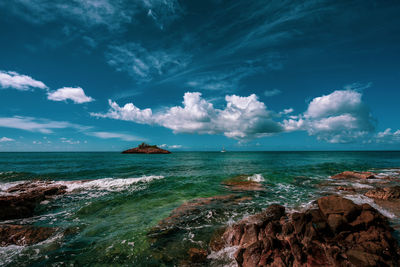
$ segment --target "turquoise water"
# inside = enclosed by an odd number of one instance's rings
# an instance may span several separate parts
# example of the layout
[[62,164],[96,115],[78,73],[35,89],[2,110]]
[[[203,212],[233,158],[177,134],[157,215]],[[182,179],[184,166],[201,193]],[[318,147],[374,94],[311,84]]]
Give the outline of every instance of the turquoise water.
[[[0,249],[0,265],[21,266],[40,266],[44,265],[65,266],[98,265],[145,266],[157,266],[179,264],[177,260],[183,257],[184,251],[191,247],[206,247],[211,234],[222,226],[259,211],[273,203],[279,203],[291,208],[298,208],[308,204],[317,197],[328,193],[319,186],[332,175],[347,170],[371,170],[379,172],[397,171],[400,166],[400,152],[229,152],[225,153],[213,152],[178,152],[167,155],[130,155],[109,152],[105,153],[0,153],[0,189],[4,189],[20,181],[38,179],[62,181],[81,180],[92,180],[86,183],[69,185],[69,193],[40,206],[35,217],[21,220],[10,221],[7,223],[27,223],[39,226],[58,227],[58,233],[51,239],[39,244],[28,247],[11,246]],[[150,230],[180,205],[195,198],[234,194],[220,182],[238,175],[260,175],[265,191],[235,193],[248,199],[239,205],[223,207],[219,206],[212,207],[183,226],[177,234],[170,235],[155,244],[149,236]]]

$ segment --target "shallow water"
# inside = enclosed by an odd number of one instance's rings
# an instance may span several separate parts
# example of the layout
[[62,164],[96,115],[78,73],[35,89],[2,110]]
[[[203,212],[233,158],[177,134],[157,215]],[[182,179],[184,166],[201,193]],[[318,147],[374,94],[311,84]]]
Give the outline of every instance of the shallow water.
[[[156,266],[178,264],[172,259],[181,257],[182,248],[199,247],[206,247],[206,241],[217,228],[261,210],[272,203],[280,203],[291,209],[305,207],[319,196],[327,194],[329,190],[318,185],[329,179],[329,176],[345,170],[372,170],[379,173],[398,175],[400,164],[400,152],[229,152],[225,153],[213,152],[179,152],[167,155],[131,155],[108,152],[110,153],[0,153],[0,192],[21,181],[36,179],[56,180],[67,185],[69,193],[40,206],[36,217],[8,222],[15,223],[30,223],[40,226],[50,226],[59,228],[58,234],[43,243],[28,247],[11,246],[0,249],[0,265],[29,266],[51,265],[55,266],[74,265],[91,265]],[[233,207],[212,207],[183,226],[181,233],[167,237],[176,240],[163,240],[163,248],[155,247],[149,239],[149,232],[164,218],[169,216],[172,210],[185,202],[201,197],[231,194],[229,189],[221,185],[221,181],[239,175],[249,175],[249,179],[261,182],[266,187],[266,191],[246,192],[239,194],[253,198]],[[68,184],[62,181],[81,180],[92,180],[81,184]],[[355,187],[369,187],[355,183]],[[175,243],[180,243],[180,247],[176,248]],[[169,259],[164,257],[167,252]]]

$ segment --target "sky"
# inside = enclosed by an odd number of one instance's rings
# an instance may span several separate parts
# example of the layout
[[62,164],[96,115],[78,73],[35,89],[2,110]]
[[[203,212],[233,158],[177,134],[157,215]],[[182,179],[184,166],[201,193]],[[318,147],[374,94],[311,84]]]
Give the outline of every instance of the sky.
[[400,1],[248,1],[244,0],[230,1],[215,0],[193,1],[163,0],[52,0],[11,0],[0,2],[0,151],[120,151],[145,142],[175,151],[189,151],[251,150],[400,150]]

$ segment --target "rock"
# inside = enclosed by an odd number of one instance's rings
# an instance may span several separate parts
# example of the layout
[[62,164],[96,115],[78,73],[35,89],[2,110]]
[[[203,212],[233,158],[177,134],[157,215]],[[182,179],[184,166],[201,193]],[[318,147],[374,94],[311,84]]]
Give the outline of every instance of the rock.
[[26,226],[20,225],[15,225],[5,224],[0,226],[0,246],[5,247],[3,246],[16,245],[21,246],[30,245],[38,243],[47,239],[52,235],[53,235],[56,230],[55,228],[43,227]]
[[135,148],[129,149],[122,152],[122,154],[170,154],[171,152],[167,150],[163,149],[160,148],[155,145],[150,145],[143,143],[142,144]]
[[226,180],[220,183],[224,185],[229,189],[233,191],[259,191],[264,190],[264,188],[262,184],[258,182],[250,180],[248,175],[240,175]]
[[353,187],[349,187],[339,186],[336,188],[339,190],[351,192],[355,192],[356,191]]
[[207,257],[207,250],[203,249],[195,248],[190,248],[188,252],[189,257],[189,261],[193,263],[201,263],[206,261]]
[[[222,235],[219,244],[224,244],[224,247],[239,246],[234,256],[239,266],[372,266],[398,266],[400,257],[397,241],[392,235],[393,230],[389,225],[388,220],[376,210],[367,204],[357,205],[351,201],[337,196],[327,196],[317,200],[318,208],[290,214],[285,213],[284,206],[274,205],[263,212],[244,219],[228,227]],[[210,244],[210,248],[221,247]]]
[[400,186],[395,186],[391,187],[379,188],[372,189],[366,192],[365,195],[365,196],[378,199],[385,200],[400,199]]
[[330,177],[333,179],[372,179],[376,178],[375,174],[371,172],[359,172],[349,171],[345,171],[343,172]]
[[30,217],[34,215],[34,211],[36,207],[39,203],[56,195],[64,194],[65,192],[66,186],[54,184],[53,182],[47,181],[33,181],[20,184],[8,189],[5,195],[0,196],[0,220],[6,220],[13,219]]
[[[151,247],[152,257],[160,259],[168,265],[191,266],[204,257],[204,252],[209,241],[213,240],[215,249],[223,248],[224,244],[219,242],[221,240],[221,235],[224,230],[222,222],[226,221],[231,215],[238,211],[243,203],[250,200],[251,198],[233,194],[201,198],[198,198],[184,203],[172,211],[169,216],[160,221],[157,225],[150,230],[147,235],[149,243]],[[203,248],[192,249],[188,251],[188,248],[192,247],[193,243],[202,244]],[[217,231],[219,234],[212,235]]]
[[355,217],[359,213],[360,209],[360,207],[352,202],[353,201],[338,196],[332,195],[331,196],[323,197],[318,199],[317,202],[319,208],[322,214],[327,218],[328,218],[330,214],[338,214],[344,216],[345,218],[350,220]]

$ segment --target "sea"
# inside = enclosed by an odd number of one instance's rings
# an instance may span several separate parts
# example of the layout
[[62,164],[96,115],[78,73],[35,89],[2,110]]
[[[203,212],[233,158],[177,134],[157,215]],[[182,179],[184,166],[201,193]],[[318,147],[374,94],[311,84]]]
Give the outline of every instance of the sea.
[[[57,232],[49,239],[31,246],[14,246],[0,247],[0,266],[174,266],[183,264],[186,251],[192,247],[207,248],[209,239],[216,231],[245,217],[263,210],[273,203],[283,204],[288,210],[297,210],[309,207],[318,197],[337,192],[321,185],[331,180],[330,176],[347,170],[362,171],[371,171],[385,175],[398,175],[400,170],[400,151],[344,152],[337,151],[323,152],[229,152],[224,153],[216,152],[175,152],[171,154],[150,155],[140,154],[122,154],[115,152],[53,153],[0,153],[0,194],[12,186],[30,180],[50,180],[67,186],[67,193],[38,206],[35,217],[1,222],[0,223],[25,224],[58,228]],[[245,197],[245,201],[233,206],[225,203],[199,211],[195,217],[181,218],[179,226],[173,230],[154,237],[154,228],[181,205],[198,199],[234,194]],[[260,182],[266,190],[257,191],[235,192],[223,185],[222,181],[244,174],[250,180]],[[222,257],[231,257],[227,251],[227,255],[210,255],[209,265],[218,266]],[[361,195],[354,201],[363,202],[371,201]],[[395,219],[390,211],[380,210],[390,218]],[[67,183],[80,180],[90,180],[83,183]],[[367,186],[354,183],[354,187]]]

